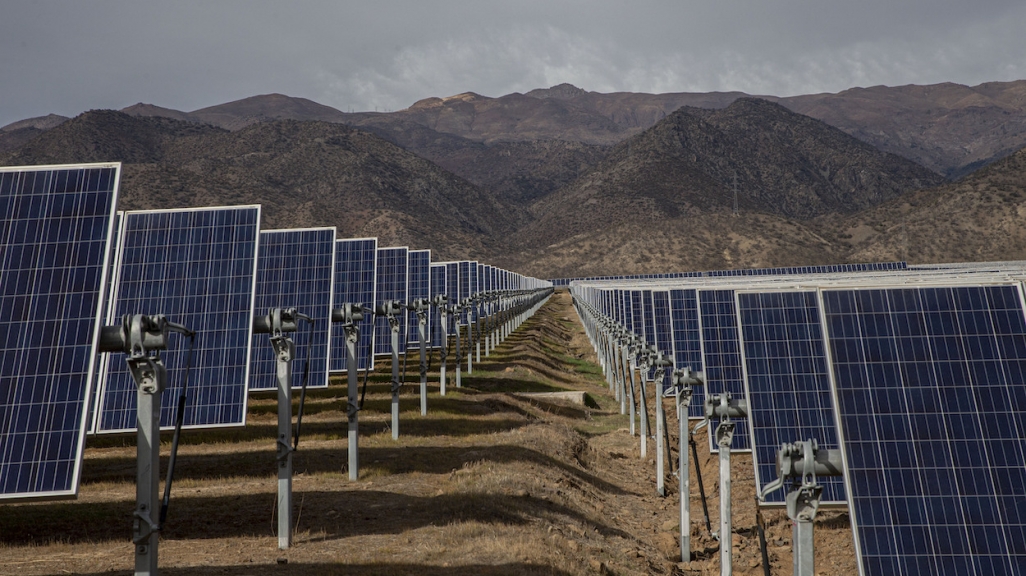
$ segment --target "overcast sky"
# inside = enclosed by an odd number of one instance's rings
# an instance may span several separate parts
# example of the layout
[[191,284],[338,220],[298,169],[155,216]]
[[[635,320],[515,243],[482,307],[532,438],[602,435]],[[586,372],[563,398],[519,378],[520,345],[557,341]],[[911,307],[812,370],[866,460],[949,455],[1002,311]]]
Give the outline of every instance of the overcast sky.
[[71,116],[93,108],[121,108],[140,101],[187,111],[255,95],[277,92],[306,98],[347,111],[403,109],[421,98],[473,91],[490,97],[568,82],[591,91],[696,92],[737,90],[755,94],[789,95],[838,91],[857,86],[1006,81],[1026,78],[1026,0],[787,0],[547,1],[421,0],[187,2],[179,1],[5,1],[0,13],[0,126],[20,119],[54,113]]

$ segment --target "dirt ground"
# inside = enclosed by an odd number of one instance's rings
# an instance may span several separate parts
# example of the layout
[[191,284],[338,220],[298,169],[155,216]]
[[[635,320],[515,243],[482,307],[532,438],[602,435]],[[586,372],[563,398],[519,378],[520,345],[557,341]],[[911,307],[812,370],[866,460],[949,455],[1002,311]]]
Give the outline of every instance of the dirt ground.
[[[639,459],[639,438],[628,434],[628,417],[621,416],[565,291],[559,293],[462,381],[464,386],[440,397],[437,384],[437,353],[432,366],[428,416],[420,416],[416,364],[412,357],[403,396],[399,441],[391,440],[388,377],[373,374],[360,420],[360,480],[348,481],[344,381],[308,395],[301,443],[295,457],[295,538],[289,551],[276,548],[275,398],[251,397],[246,429],[183,433],[170,510],[159,548],[160,572],[169,575],[257,574],[462,575],[720,574],[718,543],[706,531],[696,477],[692,474],[692,562],[679,562],[677,479],[667,473],[667,497],[656,495],[654,444],[650,443],[647,460]],[[76,501],[0,505],[0,574],[131,574],[134,561],[130,537],[134,504],[135,438],[91,438],[86,449],[80,495]],[[756,529],[753,472],[750,454],[733,455],[733,562],[735,574],[764,575]],[[816,524],[817,574],[855,574],[852,536],[846,512],[820,512]],[[764,511],[771,575],[791,574],[791,524],[781,510]],[[718,523],[718,466],[703,431],[696,437],[713,530]],[[586,406],[521,397],[516,392],[586,391]],[[677,430],[672,404],[666,404],[671,432]]]

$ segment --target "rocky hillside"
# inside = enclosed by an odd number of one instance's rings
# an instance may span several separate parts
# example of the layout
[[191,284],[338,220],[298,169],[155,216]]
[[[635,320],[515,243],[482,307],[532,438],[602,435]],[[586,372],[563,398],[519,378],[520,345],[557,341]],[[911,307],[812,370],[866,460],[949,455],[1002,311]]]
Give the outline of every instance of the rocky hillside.
[[156,117],[135,117],[112,111],[92,111],[60,125],[0,159],[4,165],[100,161],[125,162],[120,208],[129,209],[256,203],[264,204],[264,227],[273,228],[335,224],[343,237],[378,236],[384,245],[398,244],[437,249],[439,258],[489,254],[494,240],[511,232],[524,218],[515,208],[498,202],[470,183],[374,135],[339,124],[285,120],[257,123],[233,132],[207,125]]
[[639,234],[668,219],[692,218],[698,227],[707,213],[731,213],[736,178],[740,210],[781,216],[793,219],[807,219],[830,212],[852,212],[896,197],[908,191],[939,184],[944,178],[908,161],[880,151],[818,121],[791,112],[779,105],[756,99],[741,99],[721,111],[679,110],[644,133],[618,145],[595,170],[583,175],[569,186],[531,206],[536,219],[518,236],[525,247],[547,246],[576,236],[627,224],[627,236]]

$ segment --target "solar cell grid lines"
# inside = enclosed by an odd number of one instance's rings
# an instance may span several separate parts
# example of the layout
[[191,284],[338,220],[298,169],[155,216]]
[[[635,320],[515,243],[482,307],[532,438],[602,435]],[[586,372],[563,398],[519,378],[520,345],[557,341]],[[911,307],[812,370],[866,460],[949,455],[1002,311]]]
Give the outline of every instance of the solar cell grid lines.
[[932,575],[1009,575],[1026,573],[1026,353],[1026,325],[1020,284],[974,286],[822,289],[823,316],[829,332],[830,361],[850,499],[850,509],[861,574],[872,576],[883,574]]
[[[241,425],[245,423],[246,392],[251,358],[252,325],[260,215],[260,206],[125,212],[118,252],[118,271],[111,316],[114,320],[128,314],[160,314],[197,332],[190,379],[190,390],[183,425],[190,428]],[[136,428],[136,385],[129,373],[123,355],[110,353],[105,361],[96,432],[129,432]],[[175,423],[178,396],[188,355],[188,341],[183,338],[161,354],[169,374],[169,384],[162,397],[161,426],[168,427]]]
[[[742,373],[742,363],[735,302],[734,290],[698,290],[699,315],[702,357],[706,381],[704,393],[707,398],[729,391],[735,398],[747,398]],[[752,445],[748,419],[735,419],[735,429],[732,446],[732,452],[750,450]],[[710,435],[710,451],[718,451],[715,441]]]
[[[388,247],[377,249],[377,256],[376,304],[393,300],[406,304],[408,292],[408,247]],[[379,355],[391,355],[391,331],[387,318],[383,317],[376,317],[374,323],[374,354]],[[404,309],[399,315],[399,334],[398,353],[404,353],[406,349],[405,327],[406,323],[406,312]]]
[[0,345],[0,499],[65,498],[77,495],[88,403],[95,376],[97,335],[109,271],[109,257],[120,176],[120,163],[0,168],[0,278],[0,320],[5,336]]
[[[693,290],[669,290],[669,301],[673,339],[674,361],[674,370],[689,367],[694,371],[702,371],[703,367],[697,297],[697,292]],[[696,386],[693,390],[691,403],[688,410],[689,418],[700,419],[704,417],[705,386]]]
[[[776,454],[782,444],[816,439],[820,448],[835,449],[840,448],[833,410],[824,336],[819,312],[818,297],[815,291],[766,292],[754,293],[738,291],[737,296],[737,312],[741,335],[744,378],[746,383],[754,465],[756,469],[756,483],[758,491],[777,478]],[[824,477],[816,479],[823,487],[822,504],[842,504],[846,502],[843,479],[839,477]],[[785,494],[776,490],[765,499],[770,503],[783,503]]]
[[[409,250],[408,255],[408,293],[406,302],[411,303],[416,299],[429,299],[431,295],[431,261],[430,250]],[[415,312],[408,312],[407,339],[409,343],[417,343],[419,338],[418,329],[418,320]],[[426,334],[430,334],[431,315],[429,314]]]
[[[333,309],[341,307],[345,303],[359,304],[372,309],[376,298],[377,238],[336,239],[335,273],[334,280]],[[359,339],[357,343],[357,362],[359,370],[373,369],[374,347],[374,317],[372,313],[364,313],[364,319],[360,324]],[[330,372],[342,372],[346,370],[348,359],[345,334],[342,324],[332,323],[331,335]]]
[[[329,228],[261,231],[254,310],[256,315],[264,315],[272,308],[292,308],[314,319],[312,334],[305,322],[299,324],[299,331],[289,336],[296,344],[298,360],[310,361],[307,387],[326,387],[328,383],[329,346],[335,261],[336,228]],[[254,334],[249,390],[277,390],[277,361],[267,334]],[[301,373],[302,364],[296,361],[293,371]],[[294,378],[296,388],[303,384],[300,378]]]
[[460,286],[459,262],[445,262],[446,270],[446,292],[449,298],[450,305],[458,305],[461,297]]

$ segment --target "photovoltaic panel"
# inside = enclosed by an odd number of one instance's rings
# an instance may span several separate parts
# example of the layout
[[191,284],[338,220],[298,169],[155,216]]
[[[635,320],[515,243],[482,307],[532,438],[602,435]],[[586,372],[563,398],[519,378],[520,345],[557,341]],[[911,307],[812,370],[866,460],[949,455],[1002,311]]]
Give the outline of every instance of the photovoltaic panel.
[[[333,309],[341,308],[345,303],[360,304],[373,311],[376,294],[377,238],[337,239],[336,244]],[[359,324],[359,336],[356,347],[357,353],[357,365],[359,370],[368,370],[373,368],[374,347],[374,316],[372,312],[365,312],[363,321]],[[331,335],[330,372],[345,372],[348,368],[348,358],[345,335],[342,323],[332,323]]]
[[[309,362],[307,387],[327,387],[330,347],[330,333],[335,261],[336,228],[329,228],[261,231],[260,239],[254,314],[266,315],[271,308],[292,308],[314,319],[312,336],[307,323],[300,322],[298,331],[288,336],[296,343],[297,355],[293,364],[293,382],[296,387],[301,386],[305,362]],[[277,360],[269,340],[270,334],[254,334],[249,390],[277,390]]]
[[459,262],[445,262],[446,270],[446,292],[448,296],[450,306],[457,305],[461,299],[459,266]]
[[[480,264],[475,261],[471,263],[469,270],[470,274],[469,279],[469,294],[471,298],[477,295],[480,291],[479,280],[480,282]],[[476,302],[470,306],[471,321],[476,323],[480,316],[480,303]]]
[[[667,360],[674,361],[673,338],[670,312],[669,291],[652,291],[653,313],[656,345],[659,352],[663,353]],[[664,371],[664,377],[659,392],[672,385],[672,379],[673,365]]]
[[[689,367],[694,371],[699,371],[703,370],[697,297],[696,290],[675,289],[669,291],[669,300],[673,339],[674,361],[674,370]],[[705,386],[695,386],[693,390],[692,399],[688,409],[689,418],[700,419],[704,417]]]
[[1026,575],[1026,322],[1018,285],[953,287],[822,290],[822,302],[828,331],[837,413],[840,425],[850,497],[850,511],[861,575]]
[[640,343],[645,343],[645,326],[644,317],[643,294],[642,290],[631,290],[630,295],[631,300],[632,320],[630,330],[638,339]]
[[652,346],[657,345],[655,330],[655,323],[653,311],[652,290],[642,290],[642,316],[644,329],[643,334],[644,340],[648,346]]
[[[757,492],[777,478],[776,455],[782,444],[816,439],[820,448],[837,449],[839,445],[831,395],[824,336],[819,311],[818,296],[815,291],[737,293],[737,306],[742,345],[743,365],[748,394],[753,458],[755,467]],[[816,480],[823,486],[822,504],[842,504],[846,502],[843,477],[823,477]],[[785,490],[777,490],[765,498],[768,503],[784,503]]]
[[[448,295],[446,281],[447,264],[443,263],[439,264],[432,264],[430,268],[430,290],[432,301],[437,295],[444,294]],[[430,330],[430,340],[432,348],[440,348],[443,344],[440,312],[437,306],[432,306],[431,311]]]
[[[197,332],[183,426],[197,428],[245,424],[246,393],[251,359],[252,325],[260,215],[260,206],[125,212],[119,245],[118,271],[112,318],[120,318],[127,314],[160,314]],[[109,354],[106,363],[96,432],[126,432],[136,430],[136,387],[122,354]],[[160,354],[169,373],[169,383],[162,396],[161,427],[171,427],[175,422],[188,353],[188,339],[173,336],[171,347]]]
[[[705,390],[706,398],[719,395],[728,390],[734,398],[747,398],[742,373],[742,363],[734,290],[698,290],[702,356],[706,379]],[[732,445],[732,452],[751,450],[751,438],[748,419],[733,419],[736,423]],[[715,452],[719,450],[711,433],[709,439],[710,449]]]
[[[476,262],[466,261],[460,261],[458,264],[458,274],[459,292],[461,301],[471,297],[476,291],[472,282],[471,268],[476,269]],[[460,321],[461,325],[467,325],[469,311],[465,309],[460,316]]]
[[120,164],[0,168],[0,324],[3,328],[0,344],[0,499],[49,498],[74,497],[77,493],[88,409],[95,372],[97,337],[108,275],[109,248],[118,192]]
[[[406,304],[408,291],[408,247],[390,247],[388,248],[379,248],[377,252],[377,272],[376,293],[377,303],[393,300]],[[391,343],[391,331],[387,318],[383,317],[375,317],[374,346],[376,355],[388,355],[392,354]],[[398,353],[404,353],[406,349],[406,338],[405,334],[406,320],[406,313],[405,308],[399,315],[399,331]]]
[[[408,255],[408,294],[406,302],[411,303],[417,298],[427,299],[431,297],[430,281],[431,277],[431,265],[430,250],[409,250]],[[418,318],[415,312],[407,311],[407,341],[414,344],[414,348],[419,350]],[[426,336],[430,339],[431,319],[430,314],[428,314],[428,320]]]

